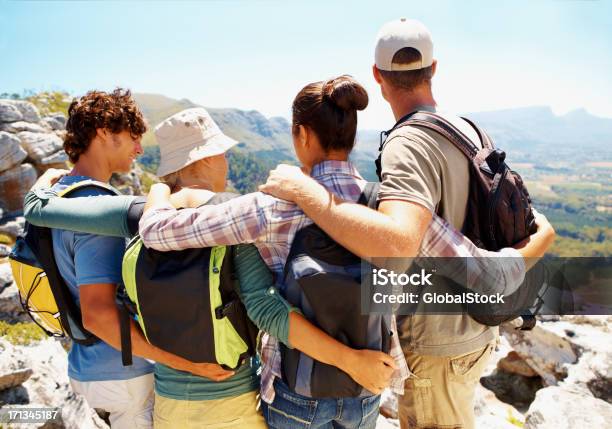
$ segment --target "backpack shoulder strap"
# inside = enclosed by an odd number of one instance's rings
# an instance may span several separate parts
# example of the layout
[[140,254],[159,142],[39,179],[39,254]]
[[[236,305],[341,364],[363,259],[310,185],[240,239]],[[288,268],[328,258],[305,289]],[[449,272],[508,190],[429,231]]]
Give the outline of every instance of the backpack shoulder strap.
[[64,189],[58,193],[58,197],[68,197],[72,194],[80,190],[89,188],[102,190],[109,194],[114,195],[120,195],[120,192],[110,185],[105,183],[93,180],[84,180],[69,186]]
[[492,141],[486,132],[476,125],[473,121],[466,117],[461,116],[461,120],[462,119],[470,125],[477,133],[482,143],[484,148],[491,149],[495,148],[494,147]]
[[449,141],[470,160],[475,156],[479,149],[467,136],[446,119],[439,115],[431,112],[420,111],[410,116],[410,118],[395,128],[408,125],[423,127],[439,133]]
[[380,182],[368,182],[365,187],[358,200],[357,203],[364,205],[373,209],[377,209],[377,199],[378,193],[380,186]]
[[[60,320],[63,327],[71,338],[76,342],[83,345],[90,345],[98,341],[98,338],[83,327],[81,311],[74,301],[67,285],[60,273],[54,255],[51,228],[39,227],[39,244],[37,256],[45,269],[45,272],[49,280],[49,284],[57,304],[60,311]],[[118,195],[118,191],[111,186],[101,182],[90,180],[85,180],[72,185],[59,192],[58,196],[63,197],[68,197],[79,190],[90,188],[95,188],[103,190],[107,193]],[[77,331],[81,338],[76,337]]]

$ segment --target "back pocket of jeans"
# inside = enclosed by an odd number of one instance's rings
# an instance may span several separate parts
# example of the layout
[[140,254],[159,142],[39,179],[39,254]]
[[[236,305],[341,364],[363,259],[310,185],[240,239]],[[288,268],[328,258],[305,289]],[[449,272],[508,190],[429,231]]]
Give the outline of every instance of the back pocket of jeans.
[[278,386],[279,383],[275,383],[276,392],[274,400],[272,404],[268,404],[262,403],[267,424],[272,428],[279,429],[292,428],[301,429],[310,427],[314,419],[317,407],[317,401],[296,395],[284,388]]

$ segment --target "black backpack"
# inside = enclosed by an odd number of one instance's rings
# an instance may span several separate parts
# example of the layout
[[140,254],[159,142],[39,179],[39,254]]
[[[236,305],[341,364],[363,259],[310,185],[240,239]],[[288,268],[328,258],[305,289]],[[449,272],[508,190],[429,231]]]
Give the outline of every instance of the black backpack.
[[[135,317],[147,341],[161,349],[198,363],[217,363],[228,369],[235,369],[255,353],[258,329],[248,317],[246,310],[239,296],[233,266],[233,246],[218,246],[207,248],[196,248],[177,251],[159,251],[145,247],[137,234],[127,246],[123,261],[123,284],[119,287],[118,299],[120,306],[123,365],[131,365],[130,317]],[[143,200],[138,198],[130,206],[127,222],[132,231],[142,214]],[[229,193],[219,193],[214,195],[207,204],[219,204],[238,195]]]
[[[391,341],[391,311],[384,314],[364,313],[362,309],[361,266],[362,260],[334,241],[316,225],[312,224],[298,231],[293,241],[285,266],[283,288],[281,292],[287,301],[301,310],[305,317],[322,330],[339,341],[353,348],[378,350],[384,352],[389,352]],[[315,360],[296,349],[290,349],[281,343],[282,369],[282,377],[291,390],[302,395],[315,398],[344,397],[356,397],[364,394],[364,388],[355,382],[349,375],[337,368]],[[375,204],[378,184],[369,183],[366,187],[359,202],[365,205]]]
[[[462,118],[477,132],[482,144],[482,148],[477,147],[464,133],[440,115],[425,111],[418,111],[409,114],[400,119],[391,130],[381,133],[380,155],[376,161],[377,174],[380,181],[382,171],[381,158],[384,145],[383,136],[387,136],[396,129],[405,126],[415,126],[433,131],[441,135],[466,156],[470,175],[468,200],[465,219],[462,231],[476,246],[493,251],[516,244],[536,231],[536,227],[529,194],[519,174],[509,168],[505,161],[505,152],[495,148],[489,136],[468,118]],[[490,326],[495,326],[518,317],[523,317],[524,322],[523,329],[531,329],[535,324],[534,314],[526,314],[526,309],[532,307],[537,294],[530,283],[523,285],[505,301],[511,304],[496,307],[487,311],[467,309],[472,318],[480,323]]]

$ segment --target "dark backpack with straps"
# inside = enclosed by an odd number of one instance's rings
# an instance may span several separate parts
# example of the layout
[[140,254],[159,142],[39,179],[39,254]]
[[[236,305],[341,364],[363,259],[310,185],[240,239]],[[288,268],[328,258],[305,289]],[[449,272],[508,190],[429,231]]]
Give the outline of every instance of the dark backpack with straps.
[[[197,363],[216,363],[228,369],[235,369],[244,363],[245,359],[254,356],[258,329],[248,317],[245,307],[239,297],[233,265],[233,246],[218,246],[207,248],[196,248],[177,251],[159,251],[145,247],[137,234],[127,246],[123,261],[123,283],[119,289],[120,318],[123,364],[131,365],[130,317],[135,317],[147,341],[161,349]],[[132,232],[142,214],[143,200],[138,198],[130,207],[127,222]],[[216,193],[207,204],[218,204],[237,196],[230,193]]]
[[[284,280],[280,291],[288,302],[299,309],[307,319],[331,336],[350,347],[360,349],[369,349],[388,352],[391,344],[391,314],[363,313],[361,305],[362,294],[361,282],[362,260],[334,241],[316,225],[312,224],[298,231],[293,241],[285,266]],[[282,377],[291,390],[302,395],[315,398],[344,397],[356,397],[367,393],[364,388],[357,383],[347,374],[335,367],[315,360],[296,349],[290,349],[281,343],[282,369]],[[358,202],[365,205],[375,206],[378,184],[369,183]]]
[[[432,112],[418,111],[410,114],[399,120],[392,130],[381,134],[387,136],[396,129],[405,126],[414,126],[433,131],[441,135],[460,151],[468,160],[470,178],[467,208],[462,232],[478,247],[494,251],[516,244],[536,231],[536,225],[531,206],[531,199],[520,175],[509,168],[505,161],[505,152],[495,148],[489,136],[469,119],[463,118],[477,133],[482,144],[482,148],[477,147],[464,133],[443,117]],[[534,324],[533,316],[522,314],[516,299],[508,299],[516,304],[512,311],[501,314],[485,314],[468,311],[475,320],[485,325],[494,326],[522,315],[528,325]],[[376,161],[377,175],[381,180],[381,154]],[[380,150],[382,154],[384,144],[381,140]],[[519,293],[525,293],[524,289],[519,288]],[[524,302],[524,298],[517,301]]]

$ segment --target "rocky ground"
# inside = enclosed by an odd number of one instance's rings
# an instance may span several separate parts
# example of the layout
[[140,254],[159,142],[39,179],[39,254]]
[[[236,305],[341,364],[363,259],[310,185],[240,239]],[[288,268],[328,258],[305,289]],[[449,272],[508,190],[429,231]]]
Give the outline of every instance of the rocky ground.
[[[612,316],[562,316],[539,322],[532,332],[517,331],[510,323],[501,328],[500,343],[476,391],[476,425],[478,429],[510,429],[520,427],[528,429],[588,429],[612,427],[612,344],[611,340]],[[388,428],[399,427],[396,411],[396,398],[385,392],[378,428]]]

